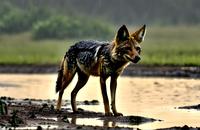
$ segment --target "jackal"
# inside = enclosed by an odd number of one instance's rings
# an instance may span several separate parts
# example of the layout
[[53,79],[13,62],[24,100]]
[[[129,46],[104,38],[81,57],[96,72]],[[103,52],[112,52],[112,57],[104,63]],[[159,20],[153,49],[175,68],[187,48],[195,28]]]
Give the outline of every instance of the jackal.
[[[146,29],[145,25],[135,32],[131,34],[129,34],[128,30],[124,24],[118,29],[115,39],[111,42],[87,41],[81,41],[70,47],[66,53],[60,65],[60,70],[59,68],[58,75],[56,85],[56,92],[59,92],[59,95],[57,103],[57,110],[60,110],[61,106],[62,96],[65,89],[70,83],[77,72],[78,76],[78,80],[75,87],[71,93],[71,103],[73,112],[76,113],[78,112],[76,105],[76,96],[78,92],[87,82],[90,76],[91,75],[96,76],[100,76],[101,94],[102,92],[103,100],[104,104],[105,114],[106,115],[110,116],[114,114],[116,116],[122,116],[122,113],[118,113],[116,107],[115,103],[115,99],[117,83],[117,78],[123,71],[130,61],[136,64],[140,60],[140,56],[141,50],[140,43],[144,40]],[[109,102],[107,94],[106,85],[106,81],[108,77],[111,77],[110,87],[111,93],[111,107],[113,114],[111,112],[109,106]]]

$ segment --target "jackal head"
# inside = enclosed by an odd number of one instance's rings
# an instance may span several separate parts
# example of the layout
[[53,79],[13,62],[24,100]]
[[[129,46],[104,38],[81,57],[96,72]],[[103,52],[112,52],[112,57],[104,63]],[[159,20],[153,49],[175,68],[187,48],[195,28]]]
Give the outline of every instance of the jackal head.
[[135,32],[131,34],[129,34],[128,30],[125,25],[124,25],[120,27],[116,35],[114,43],[114,46],[112,51],[112,55],[114,59],[128,62],[130,61],[134,63],[136,63],[141,59],[140,56],[141,52],[141,48],[140,43],[144,40],[146,29],[146,25],[142,26],[140,29]]

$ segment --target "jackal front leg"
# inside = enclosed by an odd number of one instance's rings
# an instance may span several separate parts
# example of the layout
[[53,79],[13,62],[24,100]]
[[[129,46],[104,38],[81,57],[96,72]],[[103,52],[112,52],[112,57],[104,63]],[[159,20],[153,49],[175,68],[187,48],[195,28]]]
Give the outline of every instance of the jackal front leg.
[[112,115],[111,111],[110,113],[109,102],[107,94],[106,85],[106,79],[108,78],[100,77],[101,90],[103,98],[105,113],[106,116],[112,116]]
[[116,91],[117,83],[117,79],[119,75],[117,74],[112,76],[111,77],[110,87],[111,95],[111,108],[115,116],[123,116],[123,114],[122,113],[118,113],[116,107],[115,101]]

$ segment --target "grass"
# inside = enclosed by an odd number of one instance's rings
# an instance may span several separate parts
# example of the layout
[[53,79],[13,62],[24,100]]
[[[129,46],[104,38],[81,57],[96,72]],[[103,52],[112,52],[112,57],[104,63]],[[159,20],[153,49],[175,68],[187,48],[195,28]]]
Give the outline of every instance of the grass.
[[195,66],[199,66],[200,64],[200,34],[199,27],[191,26],[193,27],[185,27],[181,26],[183,27],[166,27],[162,28],[160,27],[148,28],[146,38],[142,46],[143,50],[143,59],[141,63],[143,64],[154,65],[174,65]]
[[[143,50],[142,53],[142,60],[140,64],[153,65],[181,65],[200,66],[200,34],[199,27],[192,26],[188,27],[181,26],[181,27],[147,27],[147,33],[145,41],[141,45]],[[20,34],[14,35],[0,35],[0,64],[58,64],[62,58],[64,54],[69,47],[69,46],[73,44],[75,40],[46,40],[36,41],[32,40],[31,36],[32,35],[28,32]]]
[[72,43],[72,41],[58,40],[48,40],[36,41],[32,40],[30,33],[21,33],[23,34],[13,35],[5,35],[0,37],[0,64],[57,64],[62,58],[62,57],[68,48]]

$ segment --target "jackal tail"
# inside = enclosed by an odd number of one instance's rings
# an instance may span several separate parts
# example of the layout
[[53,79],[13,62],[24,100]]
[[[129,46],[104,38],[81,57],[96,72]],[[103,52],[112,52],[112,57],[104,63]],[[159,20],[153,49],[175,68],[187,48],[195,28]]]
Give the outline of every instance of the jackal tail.
[[59,70],[58,71],[58,75],[56,83],[56,93],[60,91],[62,87],[63,78],[64,74],[64,63],[66,59],[66,54],[60,64]]

